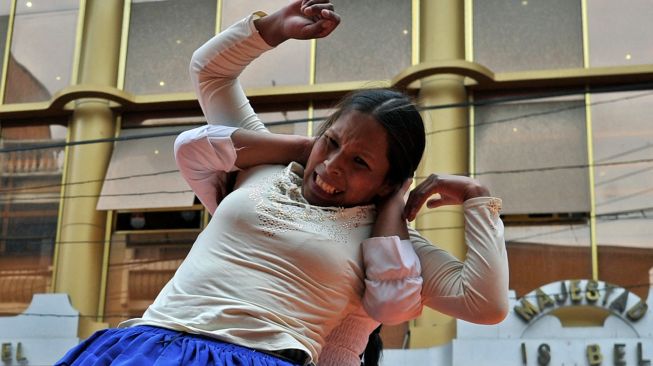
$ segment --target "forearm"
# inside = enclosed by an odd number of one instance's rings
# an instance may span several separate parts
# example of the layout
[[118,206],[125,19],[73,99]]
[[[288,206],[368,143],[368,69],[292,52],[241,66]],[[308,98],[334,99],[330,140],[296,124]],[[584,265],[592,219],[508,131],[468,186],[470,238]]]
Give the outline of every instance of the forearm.
[[318,366],[360,366],[360,356],[365,350],[369,335],[380,323],[370,318],[368,314],[361,308],[357,308],[355,312],[349,314],[337,327],[332,330],[326,338],[326,343],[320,355]]
[[307,157],[311,149],[313,140],[309,137],[294,135],[288,135],[265,133],[266,134],[240,129],[234,132],[231,137],[237,153],[235,164],[239,169],[246,169],[255,166],[265,164],[287,164],[292,161],[296,161],[304,164]]
[[266,130],[264,126],[252,108],[237,78],[249,63],[271,48],[260,36],[252,24],[252,15],[226,29],[208,41],[194,52],[190,64],[190,77],[200,104],[208,123],[225,125],[260,131]]
[[372,230],[372,237],[379,237],[398,236],[401,240],[409,239],[409,235],[406,221],[403,217],[403,207],[398,207],[395,209],[387,207],[389,208],[380,209]]

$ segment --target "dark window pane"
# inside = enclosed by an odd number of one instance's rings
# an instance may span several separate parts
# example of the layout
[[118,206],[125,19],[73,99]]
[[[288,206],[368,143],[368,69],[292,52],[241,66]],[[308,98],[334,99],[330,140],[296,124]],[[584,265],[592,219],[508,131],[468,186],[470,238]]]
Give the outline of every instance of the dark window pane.
[[632,65],[653,63],[653,27],[649,26],[653,15],[653,2],[646,0],[615,1],[611,0],[592,0],[587,2],[589,41],[589,62],[591,67],[614,66]]
[[473,2],[473,60],[486,66],[495,72],[569,68],[583,68],[583,56],[581,0],[482,0]]
[[[310,53],[310,41],[304,41],[290,40],[279,45],[275,49],[265,53],[249,65],[239,78],[244,88],[261,87],[267,87],[279,85],[300,85],[309,83]],[[242,19],[253,12],[261,10],[270,13],[288,4],[288,0],[268,0],[264,2],[257,0],[223,0],[222,5],[222,12],[221,29],[225,29],[237,21]]]
[[14,151],[0,153],[0,310],[11,313],[23,311],[29,304],[34,293],[48,292],[51,284],[52,270],[52,258],[56,234],[63,163],[63,147],[53,148],[38,148],[39,145],[65,142],[66,128],[55,125],[40,125],[36,126],[12,125],[5,123],[0,132],[0,148]]
[[216,0],[174,0],[154,1],[134,0],[131,7],[124,89],[135,94],[154,94],[192,91],[188,70],[192,52],[215,34]]
[[653,163],[650,159],[653,155],[653,127],[650,120],[650,112],[653,107],[653,94],[649,91],[643,92],[599,94],[591,94],[592,105],[591,109],[593,131],[595,168],[596,214],[606,214],[653,208],[653,191],[650,185],[653,180]]
[[653,217],[653,190],[650,185],[653,180],[653,128],[650,122],[650,111],[653,106],[653,96],[650,91],[640,92],[597,94],[591,94],[592,107],[591,108],[595,166],[596,224],[596,240],[599,247],[599,274],[601,279],[628,288],[642,298],[647,298],[653,260],[653,226],[651,222]]
[[34,0],[27,2],[17,1],[16,15],[14,20],[12,41],[8,63],[7,84],[4,103],[15,103],[32,102],[48,100],[57,91],[71,84],[79,8],[79,0],[62,0],[58,1],[44,0]]
[[333,2],[342,19],[340,26],[328,37],[317,41],[316,60],[316,83],[330,82],[364,80],[377,80],[390,79],[411,64],[411,40],[412,30],[411,1],[381,0],[334,0]]
[[475,152],[476,172],[478,179],[490,187],[491,192],[504,200],[504,214],[523,214],[585,212],[590,211],[587,159],[587,149],[584,100],[555,100],[492,104],[475,108]]

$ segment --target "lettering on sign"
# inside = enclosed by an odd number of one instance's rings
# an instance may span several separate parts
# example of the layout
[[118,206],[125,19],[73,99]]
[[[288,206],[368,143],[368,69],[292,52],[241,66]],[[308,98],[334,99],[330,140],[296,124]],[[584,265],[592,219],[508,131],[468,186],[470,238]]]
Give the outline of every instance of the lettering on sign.
[[[13,344],[8,342],[2,343],[1,348],[1,360],[6,363],[10,362],[12,358],[13,350]],[[15,356],[15,360],[19,362],[25,362],[27,359],[24,354],[22,342],[17,342]]]
[[[628,300],[632,294],[627,290],[607,283],[589,280],[583,285],[580,280],[560,281],[560,291],[555,294],[548,294],[540,288],[521,298],[519,302],[514,308],[515,313],[526,322],[530,322],[536,318],[557,308],[584,305],[600,307],[632,322],[642,319],[648,313],[648,306],[646,302],[641,300],[627,310]],[[535,299],[533,304],[529,299]]]
[[[597,366],[601,365],[604,359],[601,347],[597,344],[590,344],[586,346],[586,358],[589,365],[593,366]],[[549,366],[554,350],[546,343],[542,343],[537,348],[537,360],[538,366]],[[626,350],[627,348],[625,344],[615,343],[613,349],[614,366],[626,366]],[[651,366],[651,360],[643,358],[644,352],[642,342],[637,342],[636,351],[637,366]],[[527,366],[528,355],[527,348],[525,343],[521,343],[521,348],[522,364]]]

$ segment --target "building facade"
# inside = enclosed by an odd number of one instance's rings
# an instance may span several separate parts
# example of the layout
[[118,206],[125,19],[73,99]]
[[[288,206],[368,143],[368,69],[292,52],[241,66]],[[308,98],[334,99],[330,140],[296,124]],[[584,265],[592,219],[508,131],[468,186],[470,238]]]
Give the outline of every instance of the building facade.
[[[416,177],[418,182],[432,173],[467,174],[476,177],[502,198],[511,287],[519,298],[547,284],[575,279],[596,281],[626,289],[642,299],[648,299],[653,263],[653,188],[653,127],[647,112],[653,105],[653,9],[651,1],[569,0],[333,0],[344,21],[332,37],[312,42],[289,41],[252,64],[240,78],[253,105],[274,132],[312,135],[340,97],[357,88],[392,86],[414,95],[422,108],[428,135],[426,155]],[[0,45],[3,57],[0,96],[0,315],[13,316],[26,310],[35,293],[67,293],[80,315],[78,337],[83,339],[96,330],[141,314],[174,272],[209,218],[176,171],[171,150],[176,133],[205,122],[190,86],[187,69],[192,51],[226,26],[256,10],[272,11],[288,1],[218,0],[0,0]],[[383,330],[388,347],[416,349],[450,344],[457,334],[456,320],[428,309],[420,319]],[[462,210],[449,207],[422,211],[414,226],[434,243],[464,258]],[[597,319],[557,313],[564,325],[589,326]]]

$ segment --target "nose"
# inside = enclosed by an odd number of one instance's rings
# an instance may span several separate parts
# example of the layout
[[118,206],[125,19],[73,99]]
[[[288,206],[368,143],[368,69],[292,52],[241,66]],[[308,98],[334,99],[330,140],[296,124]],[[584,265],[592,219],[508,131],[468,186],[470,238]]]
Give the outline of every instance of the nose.
[[338,176],[342,175],[342,173],[340,161],[341,160],[338,155],[332,155],[325,160],[324,159],[325,170],[327,174],[331,175]]

